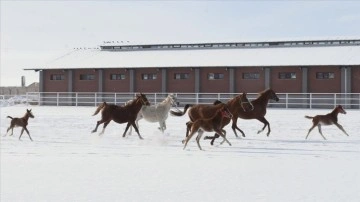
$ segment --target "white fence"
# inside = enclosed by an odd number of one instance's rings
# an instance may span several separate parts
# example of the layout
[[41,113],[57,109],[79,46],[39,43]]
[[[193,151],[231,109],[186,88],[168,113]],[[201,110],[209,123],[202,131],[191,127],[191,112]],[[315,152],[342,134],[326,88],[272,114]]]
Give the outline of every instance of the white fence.
[[[3,101],[10,100],[15,104],[20,103],[24,103],[32,105],[69,106],[96,106],[100,103],[105,102],[121,105],[127,101],[133,99],[136,93],[77,93],[55,92],[52,93],[48,92],[31,92],[24,95],[16,96],[15,100],[13,96],[3,95],[0,96],[0,101],[5,102]],[[360,109],[360,93],[337,94],[317,93],[278,93],[279,102],[271,101],[269,103],[269,107],[280,108],[332,108],[337,105],[340,104],[349,109]],[[212,104],[215,100],[219,100],[225,102],[238,94],[224,93],[176,93],[179,106],[183,106],[186,104]],[[161,102],[168,95],[165,93],[145,93],[151,103],[154,104]],[[251,100],[258,98],[256,93],[248,93],[248,98]]]

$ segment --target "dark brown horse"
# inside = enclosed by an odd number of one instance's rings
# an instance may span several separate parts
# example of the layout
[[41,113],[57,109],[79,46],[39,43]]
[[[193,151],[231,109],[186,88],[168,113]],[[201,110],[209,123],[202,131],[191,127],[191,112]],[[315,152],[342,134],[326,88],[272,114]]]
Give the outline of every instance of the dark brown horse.
[[[270,129],[270,125],[268,121],[265,118],[267,106],[270,99],[272,100],[279,101],[279,99],[275,92],[271,89],[267,89],[267,90],[260,92],[258,98],[252,101],[251,102],[254,108],[255,109],[246,111],[241,108],[240,107],[237,111],[233,111],[230,107],[230,110],[233,115],[232,121],[233,121],[232,125],[232,129],[237,137],[236,130],[238,130],[241,132],[243,137],[245,137],[244,133],[241,129],[237,127],[237,120],[238,118],[247,119],[256,119],[263,123],[264,123],[264,125],[262,129],[258,131],[258,134],[262,132],[266,127],[267,126],[268,127],[268,131],[267,136],[269,136],[271,130]],[[212,139],[211,144],[213,144],[214,139],[220,137],[216,135],[214,136],[206,136],[205,139]]]
[[[206,105],[202,104],[194,105],[186,104],[183,112],[179,111],[170,111],[171,114],[177,116],[183,116],[189,108],[189,110],[188,115],[190,119],[191,122],[195,122],[198,119],[205,119],[213,117],[217,110],[223,106],[224,105]],[[245,111],[249,111],[253,110],[253,106],[252,105],[249,101],[246,95],[246,93],[242,93],[242,94],[236,96],[228,101],[225,105],[229,108],[230,112],[235,112],[235,114],[233,114],[233,119],[236,115],[237,117],[237,112],[241,110]],[[226,126],[230,121],[232,119],[228,118],[224,118],[223,120],[222,118],[222,128]],[[189,129],[189,124],[187,124],[187,129],[186,136],[188,136],[190,128]],[[236,132],[235,135],[237,136]]]
[[334,108],[332,112],[325,115],[317,115],[313,117],[309,116],[305,116],[305,118],[312,119],[313,125],[309,130],[307,135],[306,138],[307,139],[311,131],[317,126],[319,131],[319,132],[324,139],[325,141],[326,139],[322,133],[321,129],[321,125],[335,125],[348,136],[349,136],[342,126],[339,124],[338,123],[338,119],[337,117],[339,113],[346,114],[346,112],[341,105],[338,105],[338,106]]
[[100,121],[97,121],[97,124],[95,128],[92,132],[92,133],[96,132],[99,125],[103,123],[104,123],[103,129],[100,135],[103,134],[106,127],[110,122],[112,120],[120,124],[124,123],[128,123],[127,124],[124,134],[123,132],[123,137],[125,137],[125,135],[131,124],[133,126],[138,135],[140,139],[144,139],[141,136],[135,123],[136,118],[138,113],[143,105],[150,105],[150,104],[147,98],[144,94],[140,93],[140,95],[136,95],[136,98],[131,102],[125,106],[119,106],[111,104],[106,104],[108,103],[104,102],[98,106],[93,116],[97,114],[101,111],[102,111],[102,117]]
[[6,117],[11,119],[11,122],[9,128],[8,126],[7,133],[6,132],[5,137],[10,129],[11,129],[11,133],[10,136],[14,135],[13,134],[13,128],[16,127],[22,127],[21,133],[19,137],[19,141],[20,140],[22,135],[24,131],[25,130],[29,137],[31,141],[33,141],[27,128],[28,123],[28,119],[30,118],[34,118],[34,116],[31,111],[31,108],[29,111],[27,108],[26,113],[23,117],[19,118],[14,118],[10,116],[8,116]]
[[226,118],[230,120],[232,118],[232,114],[230,112],[228,107],[225,104],[220,107],[222,108],[217,109],[213,117],[209,118],[202,118],[198,119],[194,122],[188,122],[187,125],[191,127],[190,132],[190,134],[182,141],[184,145],[185,144],[183,149],[185,149],[189,141],[196,132],[198,132],[198,136],[196,138],[197,144],[200,150],[202,150],[202,149],[199,142],[204,131],[209,132],[215,132],[224,138],[224,142],[226,140],[231,147],[231,143],[226,139],[223,128],[222,120]]

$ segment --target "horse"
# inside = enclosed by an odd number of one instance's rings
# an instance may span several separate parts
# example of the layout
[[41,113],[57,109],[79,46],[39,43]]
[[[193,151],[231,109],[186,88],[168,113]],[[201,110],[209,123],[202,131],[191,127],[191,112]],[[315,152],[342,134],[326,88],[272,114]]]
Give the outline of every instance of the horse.
[[196,138],[197,144],[200,150],[202,150],[202,149],[199,142],[204,131],[208,132],[212,132],[214,131],[218,134],[223,137],[226,142],[231,146],[231,143],[226,139],[223,128],[222,119],[226,118],[231,120],[232,116],[232,115],[229,109],[226,105],[222,105],[221,108],[217,109],[214,115],[210,118],[200,118],[193,122],[188,122],[187,125],[191,127],[190,132],[190,134],[181,142],[185,145],[183,149],[185,149],[189,141],[196,132],[198,132],[198,136]]
[[[169,114],[176,116],[181,116],[185,114],[188,109],[189,107],[190,109],[188,115],[192,123],[198,119],[210,118],[213,117],[217,110],[223,106],[219,105],[208,105],[202,104],[192,105],[188,104],[184,106],[184,110],[182,113],[180,110],[176,111],[171,110]],[[226,104],[227,106],[230,110],[230,112],[234,111],[236,116],[237,115],[236,110],[237,112],[240,108],[245,111],[249,111],[253,110],[253,106],[249,100],[248,99],[246,93],[242,93],[229,100]],[[224,128],[228,123],[229,123],[231,119],[224,118],[222,123]],[[186,136],[188,136],[190,128],[189,128],[187,123],[187,129]],[[236,133],[235,132],[236,137],[238,137]],[[234,118],[234,113],[232,117]]]
[[313,117],[309,116],[306,115],[305,118],[312,119],[313,125],[309,130],[307,135],[305,139],[307,139],[311,131],[317,126],[320,133],[324,140],[326,140],[325,136],[322,133],[321,129],[321,125],[335,125],[348,136],[349,136],[347,132],[344,129],[338,122],[338,118],[337,117],[339,113],[344,114],[346,114],[346,112],[341,105],[339,105],[335,107],[332,112],[325,115],[317,115]]
[[99,125],[103,123],[104,123],[102,132],[99,135],[103,134],[106,127],[110,122],[112,120],[120,124],[124,123],[128,123],[127,124],[124,134],[123,132],[123,137],[125,137],[127,131],[131,124],[134,127],[140,139],[144,139],[141,136],[135,123],[136,117],[140,110],[143,105],[150,105],[150,104],[147,98],[144,94],[140,93],[139,95],[136,95],[135,99],[127,105],[125,106],[119,106],[112,104],[108,104],[104,102],[98,106],[93,116],[97,115],[101,110],[102,112],[102,116],[101,120],[97,122],[96,126],[92,133],[96,132]]
[[[230,110],[233,114],[232,124],[232,128],[235,134],[236,134],[236,130],[235,129],[239,130],[242,134],[243,137],[245,137],[245,133],[239,128],[237,126],[237,120],[238,118],[247,119],[256,119],[263,123],[264,123],[264,125],[262,129],[257,132],[258,134],[262,132],[266,127],[267,126],[268,127],[268,131],[267,136],[269,136],[271,130],[270,128],[270,124],[265,118],[267,105],[270,99],[276,101],[278,103],[279,99],[275,92],[271,89],[267,89],[259,93],[257,99],[251,101],[251,105],[252,104],[254,108],[250,111],[246,111],[240,108],[237,112],[235,111]],[[211,143],[213,143],[214,139],[220,137],[216,135],[214,136],[207,136],[203,139],[212,139]],[[220,102],[221,101],[216,102],[215,100],[215,104]]]
[[29,137],[31,141],[33,141],[27,128],[29,118],[34,118],[34,116],[31,109],[27,109],[25,115],[23,117],[19,118],[14,118],[10,116],[8,116],[6,117],[11,119],[11,121],[10,126],[9,126],[5,135],[4,135],[5,137],[10,129],[11,129],[11,133],[10,136],[14,135],[13,134],[13,131],[14,127],[22,127],[21,133],[19,137],[19,141],[20,140],[22,135],[24,131],[25,130]]
[[[146,121],[151,122],[159,122],[159,126],[160,125],[159,129],[163,134],[166,129],[166,122],[165,122],[168,117],[168,114],[170,109],[173,105],[177,106],[176,101],[176,96],[173,94],[169,94],[162,102],[155,105],[146,106],[146,105],[143,106],[138,114],[135,122],[136,122],[137,127],[139,127],[138,123],[140,119],[144,118]],[[133,133],[132,132],[132,128],[130,128],[129,134]]]

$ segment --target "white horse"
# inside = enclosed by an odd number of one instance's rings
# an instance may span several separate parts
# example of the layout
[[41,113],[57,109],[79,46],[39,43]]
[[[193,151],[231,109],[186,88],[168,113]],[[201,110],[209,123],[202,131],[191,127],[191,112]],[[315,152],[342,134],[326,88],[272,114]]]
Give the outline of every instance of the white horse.
[[[146,106],[144,105],[139,112],[137,116],[136,122],[137,128],[138,126],[138,121],[143,118],[147,121],[150,122],[159,122],[160,126],[159,129],[163,134],[166,129],[166,122],[165,122],[168,117],[169,111],[172,105],[177,106],[176,100],[176,96],[173,94],[169,94],[162,102],[155,105]],[[129,135],[132,133],[132,128],[130,128]]]

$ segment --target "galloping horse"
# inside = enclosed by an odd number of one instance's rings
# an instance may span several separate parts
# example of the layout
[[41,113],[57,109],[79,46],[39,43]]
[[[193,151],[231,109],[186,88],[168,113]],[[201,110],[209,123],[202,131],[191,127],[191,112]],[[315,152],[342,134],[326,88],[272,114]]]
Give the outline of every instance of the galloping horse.
[[[206,105],[202,104],[194,105],[186,104],[182,113],[179,109],[179,111],[174,111],[170,110],[170,114],[177,116],[181,116],[185,114],[189,107],[190,109],[188,115],[190,119],[191,122],[195,122],[198,119],[204,119],[213,117],[217,110],[223,106],[221,105]],[[235,112],[235,116],[233,113],[233,119],[238,114],[237,112],[241,109],[245,111],[249,111],[253,110],[253,106],[249,101],[246,95],[246,93],[242,93],[242,94],[236,96],[228,101],[226,104],[230,111],[231,112]],[[232,119],[228,118],[224,118],[223,120],[222,118],[222,128],[226,126],[230,121]],[[186,135],[187,137],[190,129],[188,126],[187,129]],[[237,134],[235,133],[235,134],[237,138]]]
[[[172,105],[176,105],[176,96],[173,94],[169,94],[162,102],[155,105],[147,106],[143,106],[138,114],[136,120],[136,124],[139,128],[138,121],[143,118],[147,121],[152,122],[159,122],[160,126],[159,129],[163,134],[166,129],[166,122],[165,122],[168,117],[168,114],[170,109]],[[130,130],[129,134],[131,134],[132,130],[132,128],[130,128]]]
[[321,129],[321,125],[330,125],[334,124],[335,125],[348,136],[349,136],[342,126],[339,124],[338,123],[338,119],[337,117],[339,113],[346,114],[346,112],[341,105],[339,105],[335,107],[332,112],[325,115],[317,115],[313,117],[309,116],[305,116],[305,118],[312,119],[313,125],[309,130],[307,135],[306,138],[307,139],[310,133],[314,127],[318,126],[318,128],[319,132],[324,139],[325,141],[326,139],[322,133]]
[[101,111],[102,111],[102,117],[100,121],[97,121],[97,124],[95,128],[92,132],[92,133],[96,132],[99,125],[103,123],[104,123],[103,129],[100,135],[103,134],[106,127],[110,122],[112,120],[120,124],[124,123],[128,123],[127,124],[124,134],[123,132],[123,137],[125,137],[127,131],[131,124],[134,127],[140,139],[144,139],[141,136],[135,123],[136,117],[140,110],[143,105],[150,105],[150,104],[147,98],[144,94],[140,93],[140,95],[136,95],[136,98],[126,106],[119,106],[111,104],[106,104],[108,103],[104,102],[98,106],[93,116],[97,114]]
[[[250,102],[255,107],[251,110],[245,111],[244,109],[240,108],[237,110],[232,110],[232,108],[230,108],[230,110],[233,115],[232,121],[233,121],[232,125],[232,129],[237,137],[236,131],[235,129],[239,130],[244,138],[245,136],[244,132],[241,129],[237,127],[237,120],[238,118],[247,119],[256,119],[263,123],[264,123],[264,127],[260,130],[259,129],[258,134],[262,132],[265,128],[267,125],[268,127],[268,131],[267,136],[269,136],[271,129],[270,131],[270,126],[269,122],[265,119],[267,105],[270,99],[276,101],[278,103],[279,99],[275,92],[271,89],[267,89],[267,90],[260,92],[258,98]],[[212,139],[211,143],[213,143],[214,139],[219,137],[216,135],[214,136],[206,136],[205,139]],[[214,102],[217,103],[219,102]]]
[[202,118],[198,119],[194,122],[188,122],[187,125],[191,127],[190,133],[181,143],[185,144],[183,149],[185,149],[189,141],[196,132],[198,132],[198,136],[196,138],[197,144],[200,150],[202,150],[202,149],[199,142],[204,131],[208,132],[212,132],[214,131],[225,139],[224,140],[225,142],[226,140],[231,147],[231,143],[226,139],[223,128],[222,119],[226,118],[230,120],[232,117],[232,115],[229,110],[227,106],[225,104],[220,106],[222,107],[221,108],[217,109],[213,117],[209,118]]
[[4,135],[5,137],[10,129],[11,129],[11,133],[10,136],[14,135],[13,134],[13,128],[16,127],[22,127],[21,133],[19,137],[19,141],[20,140],[22,135],[24,131],[25,130],[29,137],[31,141],[33,141],[27,128],[28,123],[28,119],[30,118],[34,118],[34,116],[31,111],[31,108],[29,111],[27,108],[26,113],[22,118],[14,118],[10,116],[8,116],[6,117],[11,119],[11,121],[10,126],[9,126],[5,135]]

